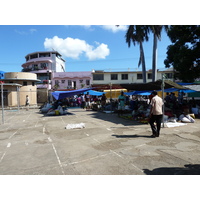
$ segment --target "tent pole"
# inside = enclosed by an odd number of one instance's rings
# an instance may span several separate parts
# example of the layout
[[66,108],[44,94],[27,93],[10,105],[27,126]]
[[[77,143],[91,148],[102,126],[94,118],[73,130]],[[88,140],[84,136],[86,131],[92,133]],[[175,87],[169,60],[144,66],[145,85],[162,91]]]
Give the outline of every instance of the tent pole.
[[2,124],[4,124],[4,106],[3,93],[3,81],[1,84],[1,93],[2,107]]
[[164,89],[165,85],[164,80],[164,74],[162,74],[162,86],[161,84],[162,88],[161,86],[162,90],[162,96],[163,104],[162,109],[163,113],[162,120],[162,126],[164,129],[164,113],[165,109],[164,100]]
[[19,86],[17,86],[17,102],[18,112],[19,110],[19,101],[20,103],[19,98]]

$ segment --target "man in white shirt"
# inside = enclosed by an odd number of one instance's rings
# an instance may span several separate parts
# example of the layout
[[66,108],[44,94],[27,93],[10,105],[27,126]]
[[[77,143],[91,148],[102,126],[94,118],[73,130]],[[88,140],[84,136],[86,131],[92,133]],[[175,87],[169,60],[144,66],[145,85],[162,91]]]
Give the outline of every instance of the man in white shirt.
[[[152,94],[153,98],[151,100],[151,104],[150,102],[151,107],[150,114],[150,118],[149,122],[152,130],[152,137],[159,137],[160,133],[161,124],[162,120],[163,112],[162,110],[163,102],[162,98],[161,98],[158,96],[156,91],[153,91]],[[155,125],[154,123],[156,123],[156,127]]]

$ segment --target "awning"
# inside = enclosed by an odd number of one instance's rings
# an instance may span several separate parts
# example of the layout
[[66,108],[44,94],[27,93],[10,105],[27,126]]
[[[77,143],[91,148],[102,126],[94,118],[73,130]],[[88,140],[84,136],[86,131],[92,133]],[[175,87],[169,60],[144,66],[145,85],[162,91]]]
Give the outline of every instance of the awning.
[[152,91],[135,91],[131,92],[126,92],[123,94],[130,95],[150,95]]
[[[162,86],[162,80],[157,80],[156,82],[142,83],[138,83],[124,84],[120,84],[122,87],[128,89],[126,90],[146,91],[160,90],[162,89],[161,84]],[[164,83],[165,83],[165,87],[164,88],[166,89],[170,88],[185,89],[189,89],[185,87],[178,84],[174,82],[169,80],[165,80]]]
[[92,89],[93,88],[86,88],[84,89],[75,90],[67,91],[58,91],[52,92],[53,97],[57,100],[59,100],[63,99],[67,97],[70,97],[74,95],[81,94]]
[[[178,91],[181,92],[188,93],[197,92],[195,90],[185,89],[170,88],[166,89],[164,89],[164,92],[169,92],[169,93]],[[123,94],[130,95],[150,95],[152,91],[135,91],[131,92],[126,92]],[[155,90],[159,92],[159,91],[163,91],[161,90]]]
[[89,93],[89,95],[98,96],[100,96],[106,93],[104,92],[102,92],[91,90],[84,92],[85,95],[88,91]]
[[[195,90],[185,89],[169,88],[168,89],[164,89],[164,92],[169,92],[169,93],[178,91],[181,92],[188,93],[197,92]],[[159,91],[161,91],[160,89]]]

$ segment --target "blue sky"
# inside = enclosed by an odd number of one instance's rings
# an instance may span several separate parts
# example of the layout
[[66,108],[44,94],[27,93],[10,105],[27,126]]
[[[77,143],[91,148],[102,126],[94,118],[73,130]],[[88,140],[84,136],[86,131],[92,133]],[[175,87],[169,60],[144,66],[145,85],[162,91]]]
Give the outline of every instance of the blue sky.
[[[0,25],[0,46],[1,50],[0,71],[4,71],[8,72],[11,71],[16,72],[21,71],[22,67],[21,66],[25,61],[25,56],[30,53],[38,51],[52,50],[52,48],[61,53],[66,62],[66,71],[79,71],[104,70],[120,71],[121,70],[137,70],[141,71],[141,65],[138,69],[139,51],[139,45],[134,46],[133,44],[129,49],[125,39],[125,34],[127,29],[127,25],[120,25],[119,27],[108,25],[103,26],[101,25],[79,25],[81,26],[75,25]],[[165,67],[163,62],[166,57],[166,52],[167,46],[171,43],[165,32],[163,30],[161,41],[158,42],[158,56],[157,63],[158,69],[164,69]],[[151,70],[152,60],[152,52],[153,40],[151,35],[149,41],[144,43],[144,47],[146,62],[146,68]]]

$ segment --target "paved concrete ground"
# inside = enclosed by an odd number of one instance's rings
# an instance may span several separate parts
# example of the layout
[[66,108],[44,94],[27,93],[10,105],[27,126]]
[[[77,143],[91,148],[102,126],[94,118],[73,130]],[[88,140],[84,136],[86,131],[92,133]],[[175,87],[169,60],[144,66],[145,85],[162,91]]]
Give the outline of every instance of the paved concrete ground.
[[[0,123],[0,174],[3,175],[128,175],[163,174],[200,174],[200,119],[196,119],[195,123],[184,126],[172,128],[162,128],[160,138],[150,138],[151,133],[150,126],[146,124],[140,124],[133,121],[120,118],[115,114],[109,114],[93,111],[87,111],[77,108],[69,108],[69,115],[57,116],[47,116],[40,114],[38,109],[31,109],[27,111],[23,109],[19,111],[15,110],[5,110],[5,124]],[[75,124],[83,122],[86,127],[82,129],[64,129],[69,124]]]

